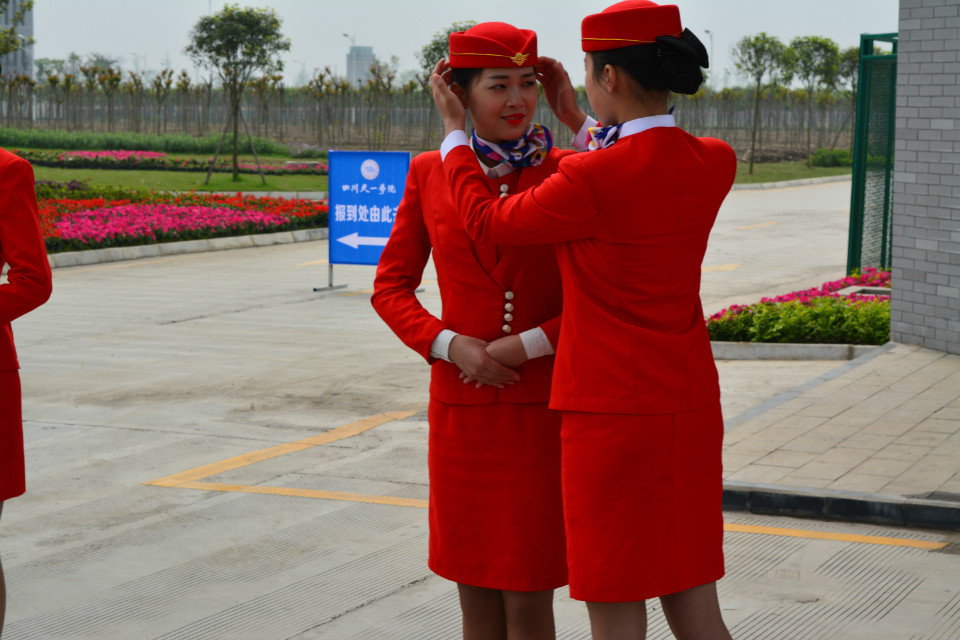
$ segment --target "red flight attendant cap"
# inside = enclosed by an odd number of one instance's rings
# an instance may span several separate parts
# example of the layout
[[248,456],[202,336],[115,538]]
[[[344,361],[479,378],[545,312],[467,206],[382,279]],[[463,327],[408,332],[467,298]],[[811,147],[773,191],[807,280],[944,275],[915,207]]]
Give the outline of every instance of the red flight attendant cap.
[[627,47],[636,45],[653,43],[658,36],[668,36],[679,37],[683,31],[681,24],[679,9],[676,5],[659,5],[649,0],[625,0],[609,7],[600,13],[587,16],[582,22],[582,48],[584,52],[600,51]]
[[512,68],[536,65],[537,60],[537,42],[536,33],[531,30],[519,29],[509,24],[500,22],[485,22],[474,26],[465,31],[451,33],[449,37],[449,63],[452,68]]

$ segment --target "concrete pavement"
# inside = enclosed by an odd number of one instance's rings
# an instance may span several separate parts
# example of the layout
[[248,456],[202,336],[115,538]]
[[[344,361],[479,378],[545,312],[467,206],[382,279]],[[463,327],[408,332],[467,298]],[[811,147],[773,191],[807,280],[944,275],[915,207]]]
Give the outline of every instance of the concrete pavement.
[[[457,637],[458,611],[452,586],[426,570],[426,368],[372,313],[368,300],[372,267],[336,267],[336,279],[349,288],[317,295],[312,287],[326,283],[326,242],[320,241],[56,269],[52,302],[15,324],[24,384],[29,493],[5,505],[0,535],[11,598],[4,640],[75,638],[372,639]],[[728,577],[719,584],[726,617],[737,638],[898,638],[921,640],[960,637],[960,564],[955,533],[729,513],[726,545]],[[705,264],[704,297],[707,309],[820,283],[842,274],[845,218],[847,196],[842,183],[780,190],[736,192],[726,205]],[[751,441],[746,430],[806,385],[811,392],[867,365],[863,362],[720,361],[729,444]],[[587,638],[586,611],[560,590],[557,595],[559,638]],[[432,270],[425,275],[423,303],[437,311],[439,296]],[[671,637],[653,602],[650,638]]]

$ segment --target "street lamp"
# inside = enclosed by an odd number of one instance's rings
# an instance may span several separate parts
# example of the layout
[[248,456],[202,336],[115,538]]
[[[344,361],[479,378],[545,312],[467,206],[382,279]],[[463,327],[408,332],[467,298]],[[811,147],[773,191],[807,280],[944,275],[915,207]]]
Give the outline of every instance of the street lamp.
[[[710,73],[711,79],[712,79],[717,71],[716,62],[714,55],[714,40],[713,33],[710,29],[705,29],[704,33],[708,35],[710,39],[710,63],[713,67],[713,71]],[[715,91],[716,88],[716,82],[710,82],[710,84]]]

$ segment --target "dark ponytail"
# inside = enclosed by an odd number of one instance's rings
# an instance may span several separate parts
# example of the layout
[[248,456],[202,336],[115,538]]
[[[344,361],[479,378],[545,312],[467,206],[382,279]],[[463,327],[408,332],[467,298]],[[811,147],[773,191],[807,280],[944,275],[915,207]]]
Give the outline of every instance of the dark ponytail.
[[595,76],[600,77],[603,67],[608,64],[622,68],[635,81],[644,89],[650,91],[671,91],[675,93],[691,95],[697,92],[704,80],[700,69],[709,67],[709,59],[705,47],[693,33],[686,28],[679,38],[671,36],[658,36],[655,43],[643,44],[591,53]]

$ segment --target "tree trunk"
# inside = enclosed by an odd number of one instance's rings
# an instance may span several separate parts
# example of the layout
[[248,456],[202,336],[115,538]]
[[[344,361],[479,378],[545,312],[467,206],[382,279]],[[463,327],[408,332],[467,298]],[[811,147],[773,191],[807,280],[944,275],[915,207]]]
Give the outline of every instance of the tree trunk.
[[810,146],[811,146],[812,112],[813,90],[812,88],[809,89],[807,103],[806,141],[807,169],[812,168],[812,154]]
[[233,132],[232,155],[233,181],[239,181],[238,154],[239,135],[238,132],[239,121],[240,99],[239,90],[233,86],[231,89],[231,106],[233,117]]
[[756,149],[757,129],[758,131],[760,104],[761,80],[758,78],[755,92],[753,124],[749,167],[748,174],[753,175],[754,159]]

